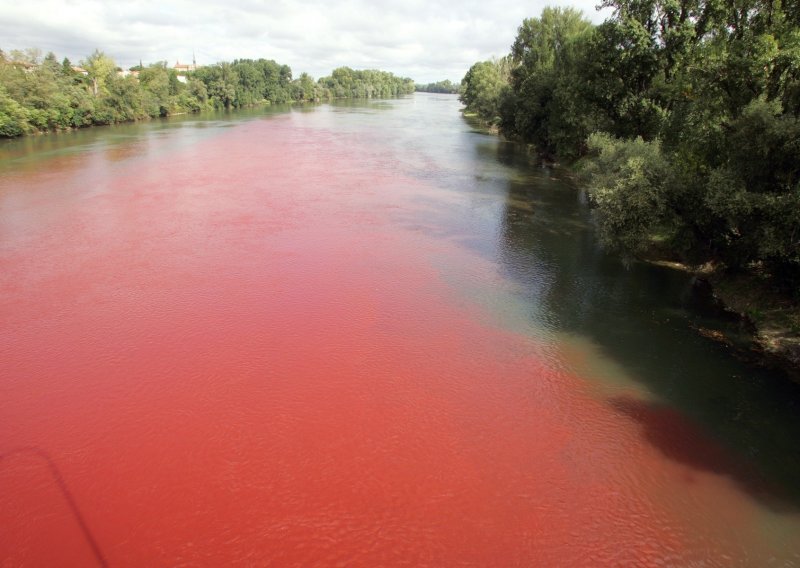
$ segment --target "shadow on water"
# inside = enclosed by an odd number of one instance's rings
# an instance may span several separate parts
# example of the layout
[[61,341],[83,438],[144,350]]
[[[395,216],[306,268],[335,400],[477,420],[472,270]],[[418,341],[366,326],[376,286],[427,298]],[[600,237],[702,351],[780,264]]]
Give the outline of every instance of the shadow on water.
[[[535,165],[523,147],[476,131],[460,117],[460,135],[453,136],[452,109],[435,107],[427,96],[386,101],[380,109],[367,109],[353,128],[360,134],[374,128],[397,149],[396,155],[403,158],[401,173],[459,196],[443,204],[441,192],[421,194],[419,211],[397,213],[396,220],[411,230],[454,241],[499,265],[504,275],[517,284],[531,325],[555,335],[570,335],[588,340],[618,367],[625,380],[637,382],[650,396],[636,398],[602,373],[588,372],[598,382],[609,381],[608,407],[640,428],[642,438],[666,457],[693,469],[728,477],[749,494],[775,511],[800,511],[800,450],[800,386],[737,360],[726,346],[695,333],[695,329],[729,324],[696,308],[691,278],[686,273],[636,262],[627,267],[600,248],[584,195],[555,171]],[[371,105],[350,100],[336,108],[362,109]],[[420,137],[417,125],[424,118],[427,136]]]
[[553,177],[559,174],[531,166],[523,150],[510,143],[497,142],[495,162],[518,169],[523,175],[506,183],[497,254],[503,272],[521,286],[527,305],[533,306],[530,316],[537,326],[548,327],[551,332],[572,334],[590,339],[630,377],[656,396],[657,403],[624,396],[612,396],[608,403],[613,410],[640,425],[643,438],[664,455],[693,469],[712,472],[735,480],[741,488],[771,508],[780,511],[800,511],[800,449],[800,386],[767,370],[744,363],[733,356],[728,347],[696,334],[695,328],[732,325],[696,308],[691,276],[669,269],[636,262],[626,268],[619,259],[604,252],[598,245],[589,209],[581,203],[581,191]]
[[102,567],[108,567],[108,562],[95,536],[89,526],[82,512],[59,467],[47,451],[35,446],[17,448],[0,454],[0,468],[14,456],[29,455],[41,460],[46,466],[56,486],[66,503],[98,565]]
[[635,421],[641,428],[644,439],[666,457],[698,472],[711,473],[729,478],[750,495],[776,510],[791,511],[797,504],[782,486],[775,485],[773,476],[763,474],[757,467],[758,460],[743,460],[706,433],[706,428],[692,420],[676,408],[667,404],[647,402],[630,396],[612,397],[609,402],[616,412]]

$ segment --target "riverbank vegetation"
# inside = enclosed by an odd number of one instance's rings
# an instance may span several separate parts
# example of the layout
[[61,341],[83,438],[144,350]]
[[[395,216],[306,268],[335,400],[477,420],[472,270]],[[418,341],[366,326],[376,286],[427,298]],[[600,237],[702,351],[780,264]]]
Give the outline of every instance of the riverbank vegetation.
[[124,122],[217,108],[237,108],[259,104],[300,102],[347,98],[384,98],[413,93],[415,83],[410,79],[397,77],[385,71],[338,68],[329,76],[316,81],[305,72],[295,79],[289,66],[263,59],[253,60],[245,59],[211,65],[181,74],[161,62],[124,71],[108,56],[98,50],[75,66],[66,58],[60,61],[52,52],[42,58],[36,49],[0,53],[0,137],[14,137],[26,134]]
[[694,265],[712,266],[715,273],[758,280],[775,295],[789,299],[795,310],[800,292],[800,10],[797,3],[755,2],[720,3],[713,0],[606,0],[603,5],[613,10],[611,17],[595,27],[577,10],[546,7],[539,17],[524,20],[506,58],[475,63],[464,76],[462,98],[467,108],[507,136],[531,144],[543,158],[572,164],[581,174],[597,214],[600,237],[607,247],[624,255],[640,255],[656,247]]
[[460,92],[460,84],[453,83],[449,80],[445,80],[441,81],[424,84],[418,84],[414,87],[416,92],[436,93],[449,94],[456,94]]

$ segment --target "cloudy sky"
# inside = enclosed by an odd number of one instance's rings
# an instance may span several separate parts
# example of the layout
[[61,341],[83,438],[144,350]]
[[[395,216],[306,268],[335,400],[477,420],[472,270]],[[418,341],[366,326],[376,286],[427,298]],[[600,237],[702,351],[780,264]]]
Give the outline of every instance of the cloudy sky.
[[128,67],[142,61],[146,64],[166,59],[171,66],[178,60],[189,63],[194,51],[198,64],[262,57],[290,65],[296,77],[304,70],[317,78],[344,64],[357,69],[379,68],[426,83],[447,78],[458,82],[473,62],[506,54],[523,18],[538,15],[546,4],[578,7],[594,22],[602,21],[603,15],[594,9],[599,0],[460,0],[330,0],[229,0],[225,3],[211,0],[0,0],[0,48],[6,50],[36,47],[77,62],[98,48],[112,57],[121,66]]

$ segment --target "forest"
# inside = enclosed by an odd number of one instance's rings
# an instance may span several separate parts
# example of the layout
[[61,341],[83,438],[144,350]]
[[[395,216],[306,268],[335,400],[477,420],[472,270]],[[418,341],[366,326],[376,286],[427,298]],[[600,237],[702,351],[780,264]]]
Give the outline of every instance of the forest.
[[660,247],[696,264],[714,263],[731,272],[747,271],[797,298],[800,281],[800,3],[780,0],[725,2],[718,0],[606,0],[602,6],[612,9],[611,16],[595,27],[579,10],[548,7],[537,17],[523,20],[507,56],[473,64],[463,79],[461,97],[467,110],[500,130],[503,135],[529,144],[544,159],[568,165],[579,173],[595,211],[601,239],[608,248],[630,256]]
[[211,109],[225,109],[267,104],[315,101],[344,98],[382,98],[414,93],[414,81],[380,70],[355,70],[345,67],[335,69],[330,76],[315,80],[305,72],[295,79],[289,66],[264,59],[243,59],[202,67],[181,76],[164,61],[146,66],[139,65],[124,71],[107,55],[99,50],[75,65],[66,58],[60,61],[52,52],[42,57],[36,48],[22,51],[0,52],[0,137],[14,137],[34,133],[109,124]]
[[425,84],[418,84],[414,87],[416,92],[438,93],[451,94],[456,94],[460,92],[460,84],[453,83],[449,80],[444,80]]

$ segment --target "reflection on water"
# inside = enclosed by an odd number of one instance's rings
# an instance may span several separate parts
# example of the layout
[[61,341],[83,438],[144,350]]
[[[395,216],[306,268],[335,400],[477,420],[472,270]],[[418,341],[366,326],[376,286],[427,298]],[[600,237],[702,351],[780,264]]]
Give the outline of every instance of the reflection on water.
[[[645,406],[623,405],[627,415],[641,421],[654,413],[661,417],[661,409],[677,409],[737,454],[755,462],[758,467],[747,472],[745,484],[760,483],[759,477],[778,494],[769,498],[760,492],[770,505],[783,509],[800,507],[800,487],[794,482],[800,473],[800,453],[795,440],[800,439],[799,386],[766,371],[739,363],[724,346],[702,337],[691,329],[697,326],[726,326],[728,322],[710,319],[694,308],[691,277],[666,268],[637,263],[626,266],[599,248],[592,230],[590,211],[578,204],[578,193],[551,176],[559,173],[539,170],[523,183],[512,179],[508,185],[499,258],[505,273],[522,287],[527,301],[542,305],[546,320],[536,323],[555,332],[581,336],[595,343],[625,370],[625,374],[659,401]],[[516,152],[512,144],[498,144],[498,162],[529,170],[526,157]],[[658,432],[646,437],[658,440],[676,433]],[[667,422],[660,420],[646,429],[652,434]],[[520,208],[517,203],[534,203],[533,215],[527,205]]]

